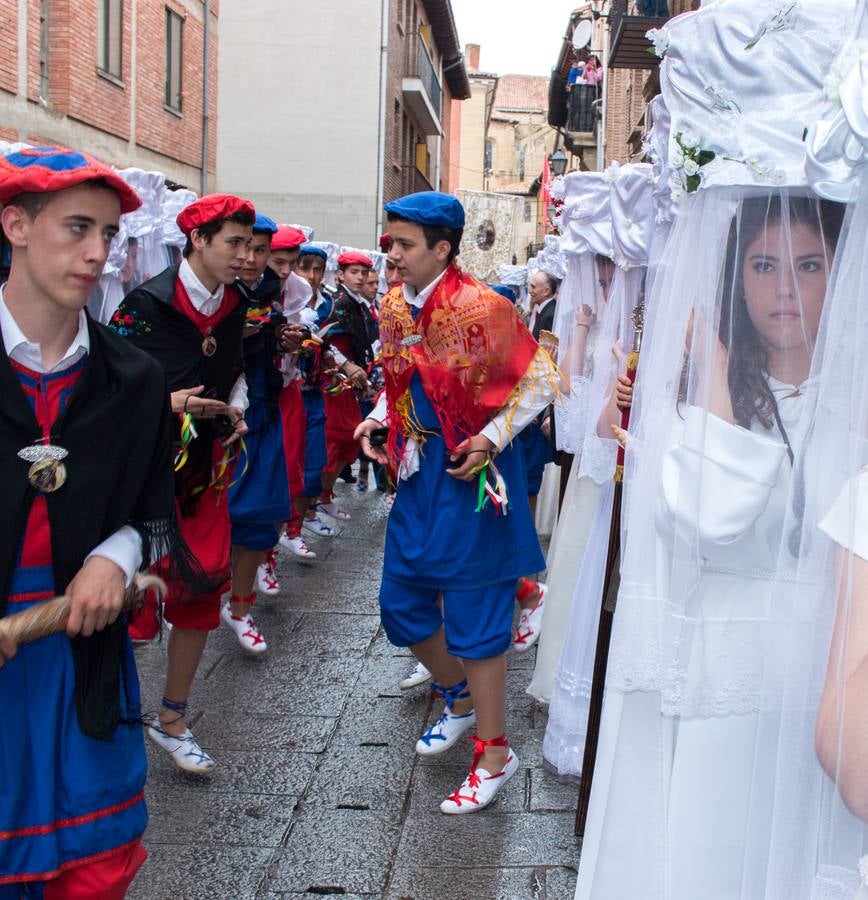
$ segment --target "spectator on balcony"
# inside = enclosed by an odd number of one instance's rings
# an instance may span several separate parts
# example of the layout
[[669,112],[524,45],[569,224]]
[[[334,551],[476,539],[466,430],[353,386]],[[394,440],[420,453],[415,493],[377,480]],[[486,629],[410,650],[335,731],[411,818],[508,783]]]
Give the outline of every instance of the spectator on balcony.
[[572,65],[568,75],[566,88],[568,92],[572,89],[573,85],[577,83],[584,83],[584,70],[586,64],[584,60],[575,60]]
[[667,0],[640,0],[641,15],[651,17],[658,17],[669,18],[669,13]]
[[602,65],[598,58],[595,56],[589,59],[586,64],[584,70],[584,83],[591,85],[597,85],[603,80],[604,72]]

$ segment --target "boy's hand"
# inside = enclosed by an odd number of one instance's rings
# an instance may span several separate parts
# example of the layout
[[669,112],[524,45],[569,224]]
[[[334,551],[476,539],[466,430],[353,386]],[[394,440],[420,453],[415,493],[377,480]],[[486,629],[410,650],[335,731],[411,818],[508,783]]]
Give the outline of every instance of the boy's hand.
[[71,601],[66,633],[70,638],[78,635],[89,636],[114,622],[122,610],[125,591],[125,574],[117,564],[104,557],[94,556],[87,560],[69,585],[66,592]]
[[463,455],[467,457],[460,467],[447,469],[446,473],[457,479],[468,482],[473,481],[492,451],[496,449],[494,444],[484,435],[479,434],[466,440],[457,446],[450,457],[453,461]]
[[382,427],[380,422],[371,418],[366,418],[356,428],[353,436],[354,440],[360,441],[360,445],[363,453],[367,456],[385,466],[389,464],[389,459],[384,447],[380,446],[372,446],[370,442],[370,434],[375,430]]
[[0,669],[5,663],[10,661],[15,656],[17,648],[15,642],[0,629]]

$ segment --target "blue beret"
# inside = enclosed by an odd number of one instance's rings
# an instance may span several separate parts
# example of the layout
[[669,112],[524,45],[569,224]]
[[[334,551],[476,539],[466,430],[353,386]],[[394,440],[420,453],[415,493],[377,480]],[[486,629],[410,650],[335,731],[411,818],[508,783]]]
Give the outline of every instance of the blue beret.
[[328,258],[327,252],[322,248],[309,244],[304,244],[300,247],[299,256],[308,255],[314,255],[320,257],[325,262],[327,262]]
[[461,203],[453,196],[441,192],[428,191],[410,194],[390,203],[385,206],[386,213],[395,215],[403,219],[425,225],[455,229],[463,228],[465,224],[465,214]]
[[253,227],[253,233],[268,234],[273,235],[277,232],[278,228],[275,222],[268,217],[262,214],[257,214],[255,220]]
[[490,286],[492,290],[507,299],[513,304],[515,304],[517,300],[517,295],[513,288],[503,284],[492,284]]

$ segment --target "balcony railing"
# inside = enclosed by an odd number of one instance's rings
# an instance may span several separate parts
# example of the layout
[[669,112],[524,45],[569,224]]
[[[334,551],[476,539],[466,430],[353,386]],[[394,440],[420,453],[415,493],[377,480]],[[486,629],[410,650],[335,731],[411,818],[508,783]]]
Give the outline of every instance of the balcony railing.
[[577,83],[571,86],[568,102],[568,110],[566,126],[567,131],[573,133],[593,133],[595,129],[596,115],[595,103],[599,96],[599,85]]
[[654,54],[648,51],[652,44],[644,37],[647,31],[661,26],[670,18],[692,9],[697,5],[694,0],[613,0],[609,17],[609,23],[611,35],[611,47],[608,64],[612,68],[652,69],[660,62]]
[[414,70],[409,71],[421,80],[439,120],[440,119],[442,98],[441,86],[433,62],[424,41],[420,34],[417,39],[416,65]]

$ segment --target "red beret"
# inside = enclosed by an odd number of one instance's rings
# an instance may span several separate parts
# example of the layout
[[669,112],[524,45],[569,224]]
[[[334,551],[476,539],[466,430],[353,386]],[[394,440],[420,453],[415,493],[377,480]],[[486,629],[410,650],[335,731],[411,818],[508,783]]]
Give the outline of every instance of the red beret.
[[339,266],[360,265],[370,268],[373,267],[373,261],[363,253],[358,251],[345,251],[339,255],[337,262]]
[[381,252],[386,253],[390,250],[393,242],[393,240],[388,232],[381,234],[379,240],[379,244]]
[[304,232],[300,229],[290,225],[280,225],[275,235],[273,236],[271,246],[272,251],[279,250],[289,250],[298,248],[307,240]]
[[189,237],[192,231],[212,222],[223,220],[234,214],[240,213],[249,215],[252,225],[255,218],[255,210],[253,204],[248,200],[231,195],[217,194],[211,194],[198,199],[183,209],[178,215],[176,219],[177,224],[182,233]]
[[25,148],[5,156],[0,156],[0,204],[4,205],[21,193],[29,192],[38,193],[60,191],[85,182],[101,180],[114,189],[118,196],[122,214],[131,212],[141,207],[141,201],[134,189],[110,167],[88,154],[57,146],[40,146]]

